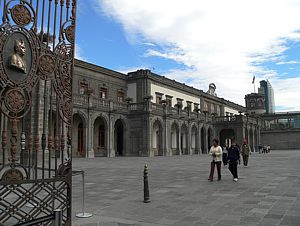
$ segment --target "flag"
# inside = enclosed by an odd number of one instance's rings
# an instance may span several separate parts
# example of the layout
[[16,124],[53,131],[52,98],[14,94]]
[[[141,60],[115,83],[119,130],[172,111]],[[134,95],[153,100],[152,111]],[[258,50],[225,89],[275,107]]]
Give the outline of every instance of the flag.
[[254,84],[255,80],[255,76],[253,76],[252,84]]

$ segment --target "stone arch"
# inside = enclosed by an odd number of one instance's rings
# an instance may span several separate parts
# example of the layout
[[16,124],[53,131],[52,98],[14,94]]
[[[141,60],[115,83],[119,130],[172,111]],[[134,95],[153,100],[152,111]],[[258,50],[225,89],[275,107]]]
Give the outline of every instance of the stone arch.
[[127,128],[125,120],[123,118],[119,118],[115,120],[114,125],[114,148],[116,156],[122,156],[126,155],[126,136]]
[[153,122],[152,129],[152,150],[154,154],[154,156],[163,156],[163,131],[162,122],[158,119],[157,119]]
[[171,125],[170,141],[171,145],[172,155],[177,155],[181,154],[179,152],[179,127],[178,123],[174,121]]
[[99,116],[95,118],[93,125],[93,144],[95,155],[96,156],[107,156],[108,154],[108,125],[107,121],[103,115],[99,115]]
[[79,110],[73,112],[73,116],[77,114],[78,115],[83,119],[83,125],[86,129],[87,125],[88,119],[86,114],[83,112]]
[[92,115],[91,120],[92,122],[96,122],[94,121],[98,119],[97,118],[101,117],[108,125],[109,119],[109,118],[107,114],[103,113],[98,113],[97,111],[97,113]]
[[186,124],[182,124],[181,129],[180,139],[181,143],[180,141],[181,146],[182,154],[188,155],[189,154],[188,145],[188,138],[189,134],[187,125]]
[[226,147],[230,147],[233,139],[235,138],[235,134],[234,129],[230,128],[229,129],[225,129],[221,130],[219,135],[220,137],[220,145],[223,146],[225,145]]
[[87,123],[86,118],[85,118],[83,113],[78,111],[79,112],[77,112],[73,114],[72,127],[72,154],[75,156],[81,157],[85,157],[87,153],[86,154],[87,148]]

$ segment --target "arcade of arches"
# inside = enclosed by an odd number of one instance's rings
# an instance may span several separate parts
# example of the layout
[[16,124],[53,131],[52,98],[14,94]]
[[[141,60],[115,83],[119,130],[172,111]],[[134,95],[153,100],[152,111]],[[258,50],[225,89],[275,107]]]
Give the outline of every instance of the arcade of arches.
[[[113,129],[109,128],[109,124],[105,118],[101,116],[96,117],[96,118],[88,124],[88,119],[85,118],[83,114],[76,113],[73,115],[72,136],[72,146],[73,156],[80,157],[89,157],[92,151],[92,156],[106,157],[111,156],[121,156],[125,155],[126,148],[125,147],[125,138],[124,140],[125,130],[124,121],[118,118],[113,124]],[[89,128],[85,125],[91,124]]]
[[[259,131],[253,127],[244,128],[244,130],[239,130],[236,128],[231,128],[221,129],[215,128],[211,125],[182,122],[178,120],[171,120],[166,122],[157,118],[150,124],[148,141],[149,143],[149,151],[145,156],[164,156],[181,155],[204,154],[208,153],[209,148],[212,144],[213,137],[220,140],[220,144],[230,146],[232,139],[236,139],[240,144],[243,139],[246,139],[250,145],[251,149],[255,149],[259,142]],[[101,115],[96,116],[89,120],[84,114],[78,113],[73,114],[72,143],[73,156],[82,157],[91,157],[96,156],[103,157],[126,156],[138,156],[142,152],[133,151],[135,146],[143,151],[142,143],[141,139],[142,133],[136,135],[137,137],[129,136],[128,127],[126,119],[118,118],[109,121],[108,117]]]

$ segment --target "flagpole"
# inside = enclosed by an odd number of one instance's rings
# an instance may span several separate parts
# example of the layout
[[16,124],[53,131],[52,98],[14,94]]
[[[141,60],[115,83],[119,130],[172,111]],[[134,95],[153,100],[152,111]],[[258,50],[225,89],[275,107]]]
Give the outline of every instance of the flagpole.
[[254,86],[254,94],[256,90],[255,87],[255,74],[253,77],[252,83]]

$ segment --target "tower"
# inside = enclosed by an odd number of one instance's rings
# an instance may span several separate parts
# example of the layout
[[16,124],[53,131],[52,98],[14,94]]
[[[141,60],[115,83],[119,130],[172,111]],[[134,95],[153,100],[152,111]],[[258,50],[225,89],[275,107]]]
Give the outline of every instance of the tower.
[[265,105],[266,113],[269,114],[274,113],[275,111],[274,91],[271,84],[268,80],[264,80],[260,81],[260,87],[258,89],[258,93],[265,96]]
[[264,94],[256,93],[250,93],[252,94],[247,94],[245,97],[246,108],[249,113],[262,114],[266,113],[265,102],[265,96]]

